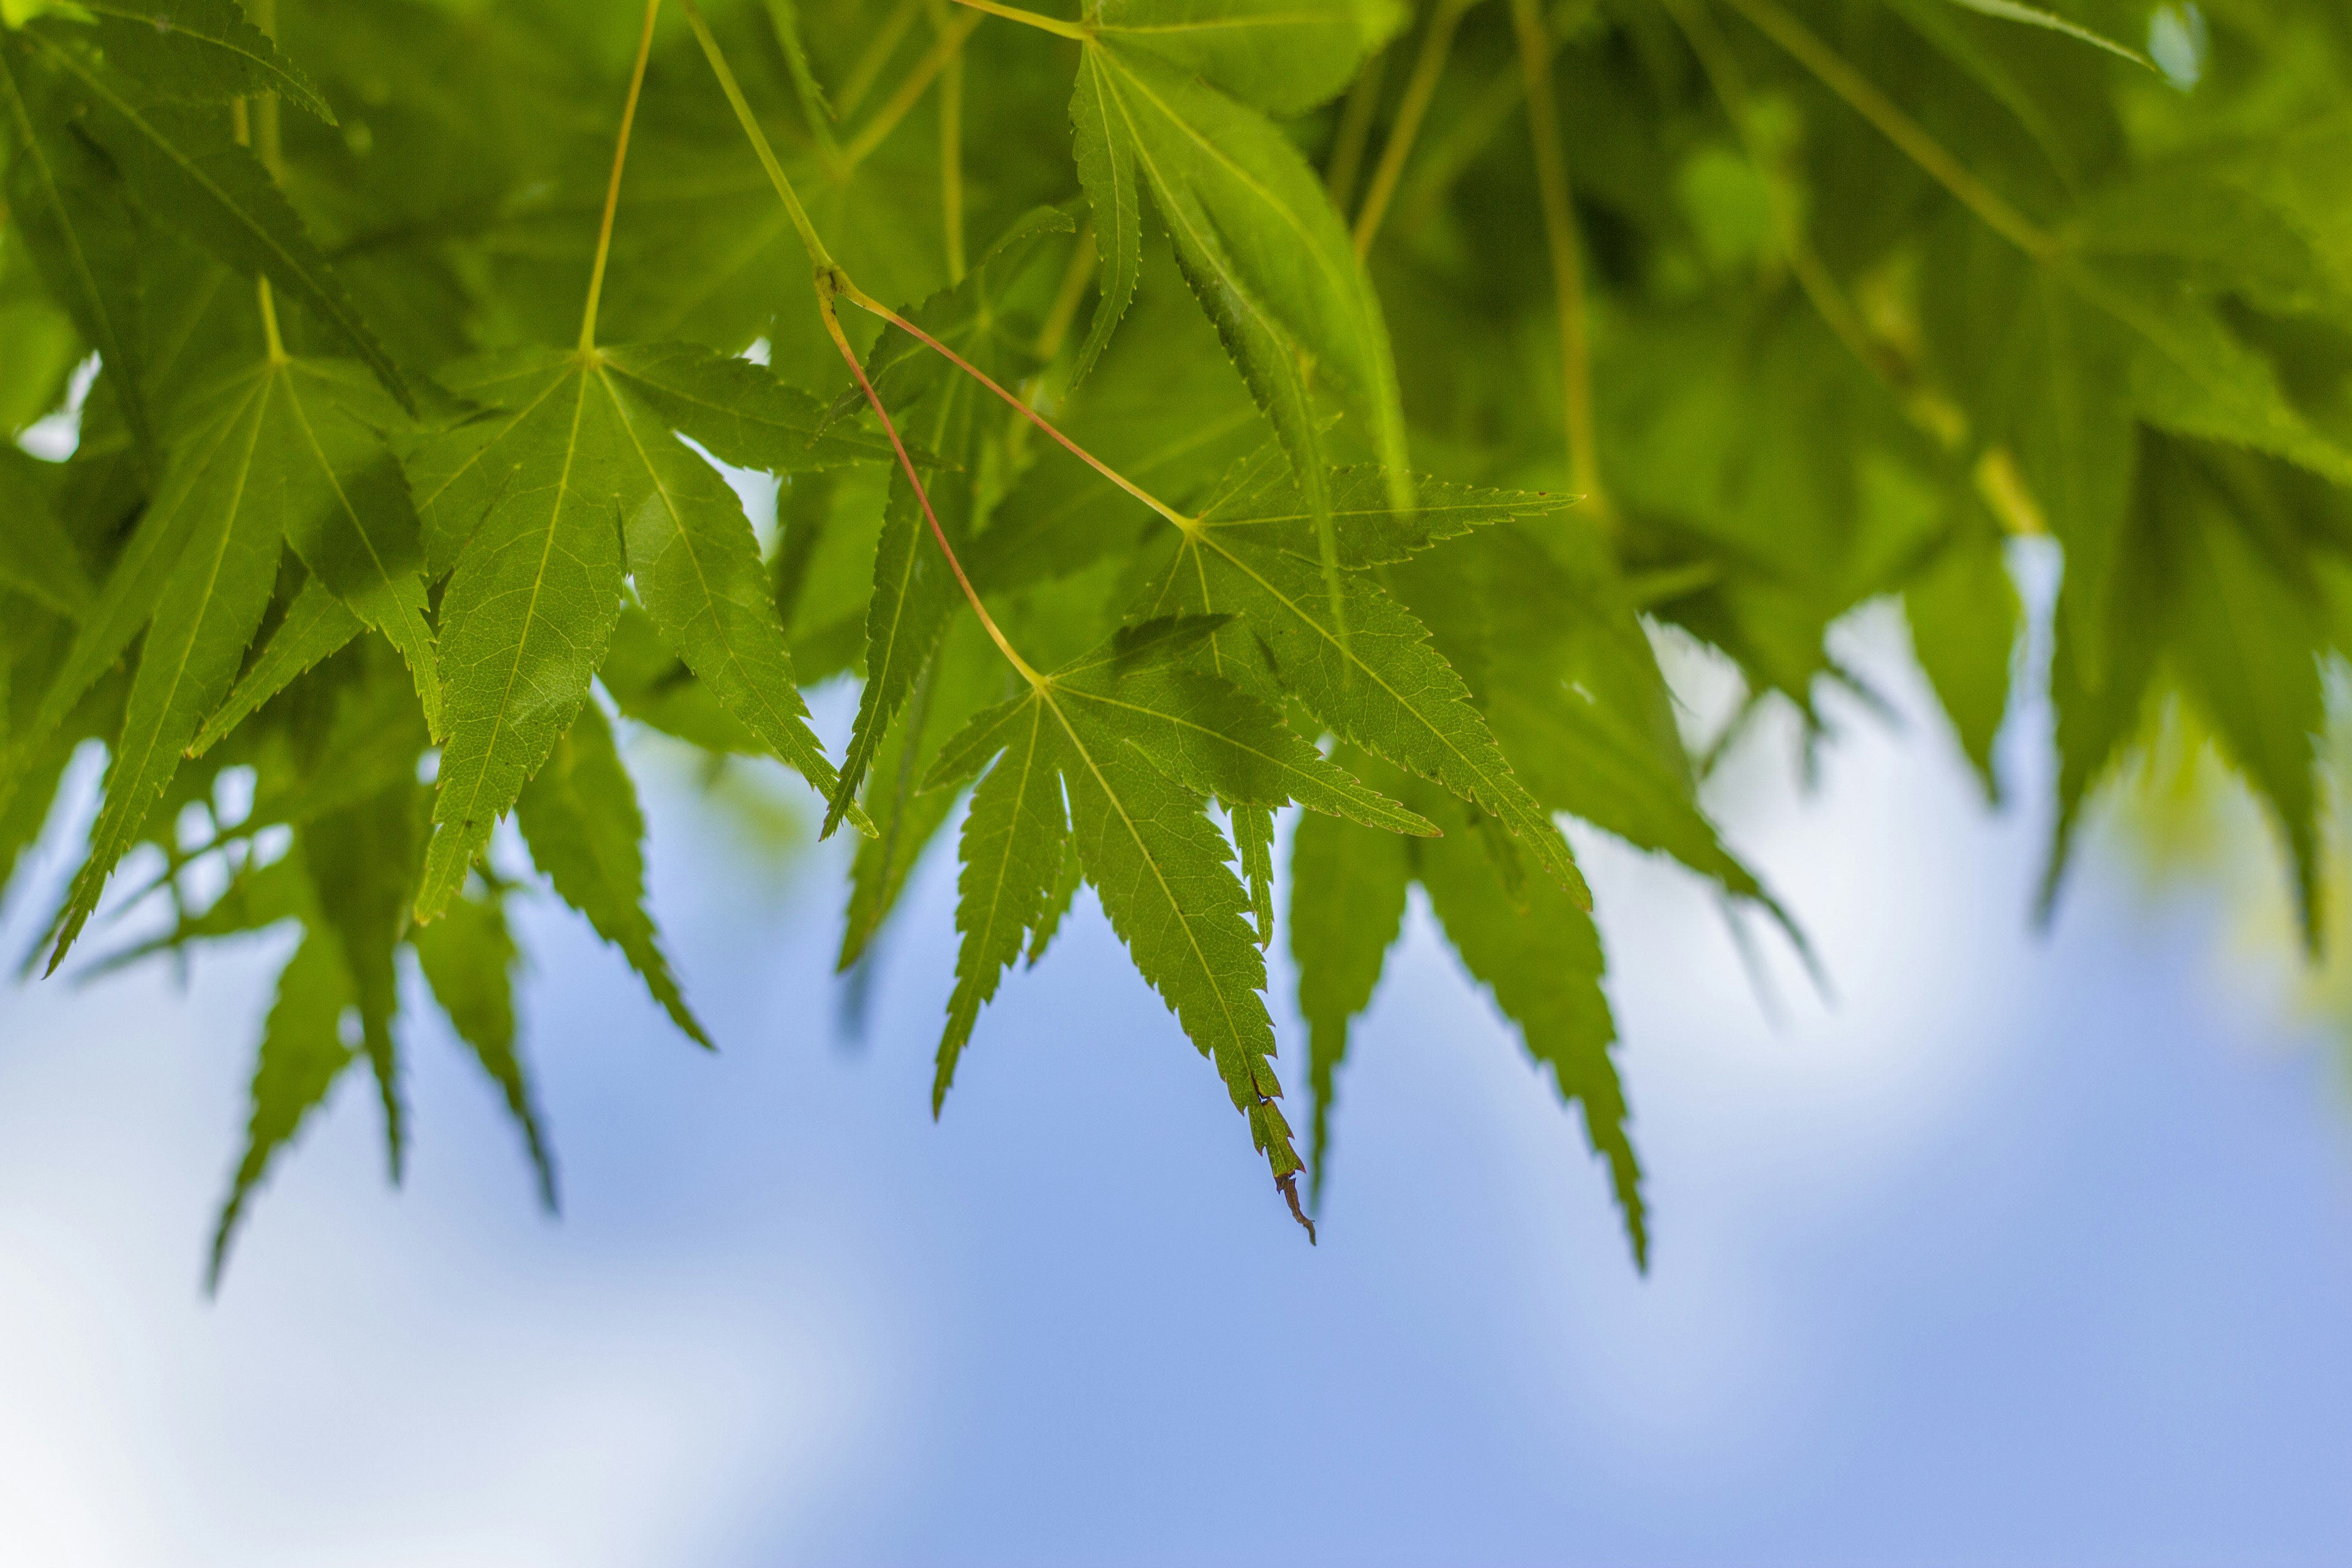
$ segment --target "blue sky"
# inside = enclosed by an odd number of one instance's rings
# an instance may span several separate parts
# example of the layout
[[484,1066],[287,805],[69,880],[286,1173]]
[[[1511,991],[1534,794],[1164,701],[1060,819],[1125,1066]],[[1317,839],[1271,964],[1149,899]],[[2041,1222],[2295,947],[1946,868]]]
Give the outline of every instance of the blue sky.
[[1760,731],[1718,791],[1729,830],[1811,930],[1836,983],[1831,1005],[1770,952],[1780,1024],[1766,1019],[1711,900],[1680,874],[1588,836],[1658,1235],[1652,1275],[1636,1277],[1583,1140],[1416,911],[1345,1077],[1322,1247],[1309,1249],[1271,1191],[1222,1091],[1092,911],[986,1016],[942,1122],[928,1116],[929,1064],[952,953],[952,866],[927,863],[877,980],[862,1044],[838,1033],[835,847],[751,858],[694,800],[690,769],[646,744],[656,900],[691,994],[724,1050],[705,1059],[668,1030],[616,959],[551,903],[530,913],[528,1031],[562,1164],[566,1217],[543,1221],[493,1097],[432,1027],[410,1039],[417,1139],[407,1190],[387,1192],[372,1097],[349,1085],[261,1200],[216,1304],[198,1292],[204,1240],[240,1132],[249,1048],[281,941],[102,986],[0,989],[0,1557],[38,1565],[1000,1563],[2319,1564],[2352,1560],[2352,1112],[2339,1047],[2229,951],[2222,910],[2147,889],[2105,841],[2048,940],[2026,925],[2042,833],[2031,712],[2008,739],[2022,807],[1988,815],[1898,658],[1899,633],[1866,617],[1849,640],[1911,717],[1899,734],[1850,710],[1812,795],[1795,788],[1786,731]]

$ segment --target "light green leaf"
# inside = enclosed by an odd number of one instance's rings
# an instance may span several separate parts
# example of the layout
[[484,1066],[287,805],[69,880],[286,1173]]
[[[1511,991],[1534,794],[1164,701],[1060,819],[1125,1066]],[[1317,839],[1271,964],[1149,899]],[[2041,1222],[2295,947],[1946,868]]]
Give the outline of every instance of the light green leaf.
[[864,808],[873,826],[870,835],[860,841],[850,870],[850,888],[836,968],[845,973],[860,962],[898,904],[912,871],[950,816],[953,797],[924,788],[925,762],[975,713],[1004,692],[1012,671],[973,619],[960,617],[950,625],[929,665],[924,670],[904,711],[879,748],[864,795]]
[[1076,386],[1092,369],[1132,301],[1141,268],[1141,196],[1137,182],[1135,147],[1126,130],[1124,112],[1114,103],[1109,64],[1097,49],[1082,49],[1070,111],[1076,165],[1094,216],[1095,241],[1101,262],[1100,295],[1087,334],[1074,362],[1069,382]]
[[236,421],[250,415],[256,425],[246,437],[257,444],[260,380],[251,367],[202,401],[202,410],[117,557],[25,732],[17,739],[20,749],[45,741],[129,647],[155,614],[171,575],[207,516],[206,506],[218,498],[204,483]]
[[798,16],[797,0],[766,0],[766,8],[811,134],[829,154],[835,146],[830,123],[836,116],[811,67]]
[[2065,552],[2067,593],[2061,615],[2080,621],[2075,643],[2084,680],[2099,684],[2125,514],[2132,490],[2137,453],[2130,385],[2135,351],[2129,330],[2053,273],[2033,267],[1988,233],[1955,227],[1922,295],[1924,322],[1987,447],[2005,447]]
[[1073,845],[1061,855],[1057,879],[1034,929],[1024,958],[1024,966],[1034,967],[1043,958],[1075,902],[1076,893],[1084,882],[1083,869]]
[[597,678],[623,716],[714,752],[764,756],[765,747],[721,705],[714,694],[667,645],[645,611],[635,605],[625,605]]
[[[955,611],[959,593],[916,492],[902,468],[892,469],[866,613],[866,679],[849,744],[823,830],[830,833],[851,803]],[[951,469],[933,475],[926,487],[941,530],[958,550],[968,547],[980,507],[988,438],[1001,412],[972,383],[909,333],[892,325],[877,338],[866,361],[866,374],[907,440],[939,456]],[[1002,382],[1013,381],[1034,362],[1027,334],[1018,331],[1012,297],[1045,237],[1073,227],[1066,215],[1044,207],[1023,215],[961,284],[930,297],[905,313],[910,321]]]
[[499,819],[573,724],[621,608],[622,525],[645,501],[643,468],[630,476],[613,405],[575,354],[563,351],[530,349],[484,363],[456,379],[455,389],[499,406],[498,416],[452,431],[425,448],[414,478],[430,558],[446,550],[457,562],[441,605],[440,655],[448,738],[440,763],[433,837],[416,904],[419,920],[431,920],[456,896]]
[[1431,834],[1436,830],[1426,819],[1362,785],[1288,728],[1278,711],[1226,680],[1202,669],[1156,663],[1139,668],[1125,668],[1115,644],[1056,673],[1055,685],[1065,702],[1086,710],[1097,724],[1137,747],[1174,780],[1234,805],[1272,809],[1293,802],[1393,833]]
[[1064,775],[1079,861],[1138,969],[1177,1015],[1189,1038],[1214,1064],[1233,1102],[1249,1120],[1253,1142],[1278,1182],[1304,1168],[1276,1102],[1282,1090],[1271,1065],[1276,1044],[1261,994],[1266,982],[1264,960],[1246,919],[1248,894],[1230,868],[1227,847],[1204,815],[1199,798],[1153,768],[1137,750],[1097,724],[1084,707],[1043,695],[1065,737]]
[[2352,450],[2318,430],[2283,395],[2272,365],[2229,331],[2210,307],[2181,289],[2165,289],[2108,270],[2071,270],[2066,280],[2082,295],[2126,327],[2136,338],[2129,384],[2132,405],[2148,422],[2181,434],[2237,444],[2294,461],[2339,485],[2352,485]]
[[994,996],[1003,971],[1020,957],[1027,934],[1037,927],[1060,874],[1069,828],[1063,802],[1061,729],[1045,705],[1032,699],[1018,702],[1015,712],[990,733],[1004,748],[975,792],[961,833],[957,926],[962,935],[946,1025],[939,1048],[932,1100],[937,1116],[982,1007]]
[[[1415,501],[1410,509],[1396,506],[1389,476],[1374,465],[1332,468],[1326,479],[1339,563],[1349,569],[1401,563],[1437,544],[1513,520],[1557,517],[1579,504],[1577,496],[1459,485],[1415,475],[1410,480]],[[1216,526],[1226,537],[1284,549],[1307,559],[1318,552],[1315,510],[1276,449],[1267,446],[1255,452],[1223,474],[1202,513],[1202,522]]]
[[613,375],[599,375],[598,387],[610,401],[610,425],[623,443],[617,456],[627,493],[643,498],[624,517],[625,539],[636,591],[656,630],[727,710],[775,755],[823,794],[831,794],[839,779],[808,725],[808,711],[794,682],[789,650],[753,531],[732,488]]
[[957,593],[943,556],[929,534],[919,500],[902,471],[892,475],[883,529],[875,555],[874,589],[866,617],[866,671],[852,737],[828,805],[823,832],[830,834],[851,807],[858,787],[938,642],[957,601]]
[[2328,724],[2325,666],[2332,659],[2326,616],[2314,584],[2284,574],[2241,521],[2261,515],[2264,480],[2256,461],[2238,453],[2168,444],[2151,452],[2147,500],[2162,521],[2177,610],[2173,654],[2182,681],[2197,699],[2232,759],[2266,807],[2289,850],[2296,909],[2311,954],[2320,954],[2325,932],[2316,747]]
[[[1080,90],[1102,93],[1114,159],[1129,156],[1142,171],[1172,237],[1183,270],[1292,459],[1307,511],[1315,521],[1327,596],[1346,637],[1326,489],[1328,461],[1310,374],[1368,410],[1373,446],[1391,479],[1392,502],[1403,511],[1412,505],[1401,399],[1385,324],[1361,265],[1322,187],[1291,142],[1260,116],[1193,76],[1115,40],[1096,37],[1083,49],[1088,70]],[[1119,219],[1100,207],[1115,192],[1093,190],[1098,233]]]
[[1401,0],[1095,0],[1088,12],[1092,36],[1159,57],[1275,115],[1297,115],[1325,101],[1347,87],[1363,59],[1401,29],[1410,14]]
[[1263,950],[1271,946],[1275,929],[1272,857],[1274,836],[1272,810],[1265,805],[1232,805],[1228,812],[1229,826],[1250,896],[1258,944]]
[[549,762],[521,792],[516,817],[535,862],[565,901],[584,916],[605,941],[617,947],[682,1032],[706,1048],[716,1048],[683,997],[644,903],[643,823],[633,782],[622,763],[602,711],[592,703],[583,705]]
[[892,461],[893,450],[882,438],[836,425],[819,432],[825,408],[814,395],[785,383],[762,365],[694,344],[674,342],[604,348],[599,351],[607,378],[623,387],[669,426],[702,446],[724,463],[781,474],[820,470],[856,461]]
[[[1054,415],[1057,426],[1079,445],[1160,500],[1188,510],[1236,462],[1266,443],[1267,430],[1248,390],[1164,254],[1108,354],[1083,386]],[[1048,452],[1017,481],[963,560],[984,595],[1060,579],[1134,547],[1164,521],[1082,463]]]
[[[1144,750],[1102,721],[1100,706],[1066,689],[1057,674],[1023,696],[978,714],[945,745],[926,782],[937,787],[968,775],[1000,752],[1048,748],[1060,771],[1078,864],[1141,973],[1176,1013],[1188,1038],[1213,1061],[1278,1184],[1286,1187],[1302,1166],[1277,1103],[1282,1089],[1270,1064],[1276,1047],[1261,994],[1266,982],[1264,959],[1248,917],[1251,896],[1231,868],[1232,851],[1206,816],[1204,797],[1155,767]],[[1013,906],[1034,930],[1047,932],[1064,902],[1044,845],[1052,838],[1040,819],[1016,847],[1018,882]],[[1018,948],[1017,932],[991,925],[986,947],[971,947],[966,969],[986,985]],[[1008,790],[1025,777],[1016,767],[997,787]],[[1100,654],[1073,668],[1100,671]],[[996,889],[985,876],[973,879],[974,889]]]
[[1458,673],[1431,647],[1426,627],[1388,593],[1361,574],[1343,580],[1352,635],[1343,643],[1311,563],[1247,537],[1248,530],[1206,521],[1186,536],[1175,559],[1148,600],[1148,613],[1240,614],[1244,624],[1217,633],[1210,659],[1213,668],[1231,679],[1274,683],[1296,695],[1313,715],[1353,744],[1439,784],[1498,817],[1557,881],[1584,905],[1591,898],[1557,826],[1513,773]]
[[272,366],[256,484],[276,489],[288,542],[312,573],[368,626],[382,632],[403,655],[433,734],[443,731],[440,679],[433,634],[427,624],[420,529],[403,469],[381,431],[399,415],[352,363],[297,360]]
[[47,967],[52,973],[81,931],[117,861],[137,838],[201,726],[229,689],[270,597],[281,547],[280,513],[252,488],[264,420],[268,381],[253,374],[236,389],[210,439],[197,443],[184,461],[192,471],[184,490],[187,520],[184,548],[160,584],[120,736],[114,747],[89,854],[72,885]]

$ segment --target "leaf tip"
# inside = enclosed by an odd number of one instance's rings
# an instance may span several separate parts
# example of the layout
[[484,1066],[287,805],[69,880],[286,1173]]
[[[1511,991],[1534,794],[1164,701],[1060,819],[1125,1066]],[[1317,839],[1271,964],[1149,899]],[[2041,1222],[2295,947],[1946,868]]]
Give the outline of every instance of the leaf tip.
[[1276,1182],[1294,1218],[1306,1231],[1311,1246],[1319,1246],[1317,1224],[1302,1205],[1297,1186],[1297,1172],[1294,1169],[1276,1178]]

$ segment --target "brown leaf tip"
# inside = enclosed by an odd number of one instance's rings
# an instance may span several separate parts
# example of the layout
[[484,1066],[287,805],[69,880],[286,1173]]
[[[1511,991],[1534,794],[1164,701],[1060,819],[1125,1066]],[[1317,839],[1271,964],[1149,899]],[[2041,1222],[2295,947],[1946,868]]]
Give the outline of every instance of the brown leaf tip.
[[1307,1231],[1311,1246],[1318,1245],[1316,1223],[1302,1208],[1297,1186],[1297,1172],[1289,1172],[1276,1178],[1276,1184],[1281,1191],[1295,1219]]

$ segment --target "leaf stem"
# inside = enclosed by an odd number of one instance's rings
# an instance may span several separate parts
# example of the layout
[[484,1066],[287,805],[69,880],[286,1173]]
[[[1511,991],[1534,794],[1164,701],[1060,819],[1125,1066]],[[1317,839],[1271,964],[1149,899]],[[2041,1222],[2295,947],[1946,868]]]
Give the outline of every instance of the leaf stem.
[[[283,342],[275,306],[272,287],[267,275],[256,277],[256,301],[265,338],[268,363],[275,368],[291,363]],[[230,106],[233,136],[239,145],[252,144],[252,121],[247,100],[242,97],[233,100]],[[274,180],[277,175],[273,159],[265,152],[261,160]],[[274,131],[276,122],[273,115],[269,128]]]
[[976,11],[1016,22],[1062,37],[1083,40],[1090,37],[1090,30],[1083,25],[1003,5],[997,0],[955,0],[958,4]]
[[1352,237],[1358,256],[1366,255],[1384,219],[1448,58],[1458,23],[1475,0],[1439,0],[1422,41],[1388,140],[1355,222]]
[[2022,215],[1978,177],[1841,56],[1772,0],[1727,0],[1732,6],[1807,68],[1985,223],[2039,262],[2055,258],[2062,247],[2055,238]]
[[982,19],[977,13],[958,18],[945,28],[934,47],[922,58],[865,128],[842,150],[843,169],[854,169],[886,140],[928,89],[931,81],[962,47],[963,41]]
[[1065,343],[1088,285],[1095,274],[1099,259],[1095,232],[1090,222],[1079,234],[1059,288],[1044,321],[1033,352],[1041,362],[1052,362]]
[[704,54],[782,204],[804,247],[820,275],[838,269],[799,200],[774,152],[700,12],[696,0],[680,0],[681,6]]
[[1665,0],[1664,4],[1695,53],[1759,178],[1763,182],[1777,230],[1792,271],[1817,312],[1850,352],[1875,374],[1885,375],[1885,357],[1874,350],[1854,308],[1812,247],[1782,179],[1757,134],[1739,65],[1713,19],[1690,0]]
[[820,276],[819,306],[826,329],[889,439],[932,533],[963,594],[988,636],[1012,665],[1034,688],[1043,689],[1046,679],[1020,656],[991,616],[971,581],[938,519],[927,489],[895,425],[842,328],[833,304],[831,290],[845,281],[838,272]]
[[[962,129],[964,60],[960,40],[941,67],[940,118],[942,216],[947,263],[951,285],[962,283],[966,271],[962,163]],[[951,26],[943,0],[931,0],[936,27],[944,40]]]
[[866,48],[845,77],[838,99],[837,116],[845,119],[852,114],[878,78],[881,71],[912,24],[920,0],[901,0],[898,5],[871,36]]
[[602,216],[590,282],[583,310],[578,347],[583,355],[593,353],[603,285],[609,258],[610,244],[635,117],[648,61],[660,0],[646,0],[642,29],[625,105]]
[[679,1],[779,196],[784,202],[814,264],[819,307],[831,332],[887,429],[890,426],[840,327],[832,301],[843,297],[928,345],[1016,410],[1053,439],[1108,479],[1190,535],[1200,523],[1149,493],[1063,434],[1025,401],[999,384],[949,346],[860,289],[825,248],[805,214],[761,125],[741,93],[716,40],[701,18],[696,0]]
[[[1496,72],[1458,117],[1433,136],[1398,203],[1398,223],[1404,232],[1414,232],[1426,223],[1431,212],[1460,178],[1472,161],[1489,144],[1525,94],[1524,70],[1507,67]],[[1548,37],[1547,45],[1555,56],[1561,46],[1558,37]]]
[[1563,411],[1572,483],[1604,518],[1612,514],[1601,481],[1592,410],[1588,307],[1568,171],[1562,151],[1551,68],[1553,47],[1536,0],[1511,0],[1525,87],[1528,127],[1555,287],[1563,364]]
[[1384,48],[1369,58],[1360,69],[1342,107],[1327,164],[1326,182],[1333,205],[1344,218],[1353,198],[1386,70],[1390,52]]

